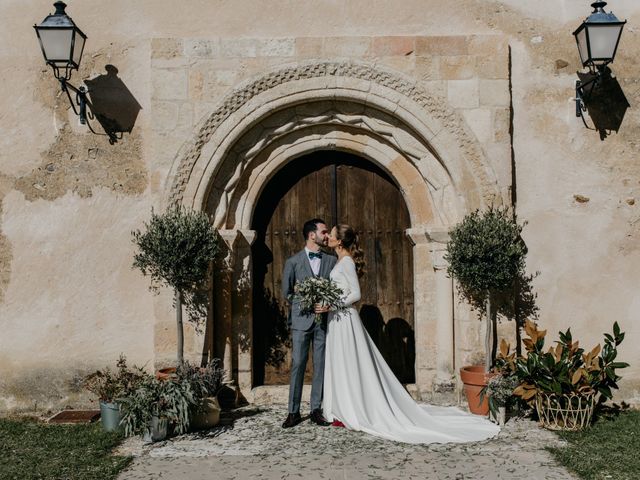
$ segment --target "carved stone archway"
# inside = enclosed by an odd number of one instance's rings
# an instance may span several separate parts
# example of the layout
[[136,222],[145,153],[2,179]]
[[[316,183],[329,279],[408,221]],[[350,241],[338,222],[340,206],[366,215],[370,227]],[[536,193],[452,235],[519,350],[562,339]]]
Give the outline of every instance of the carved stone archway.
[[442,258],[449,228],[471,209],[502,201],[497,181],[479,146],[457,113],[440,97],[399,74],[364,64],[349,62],[319,62],[282,68],[251,80],[231,93],[202,126],[193,142],[177,160],[171,175],[167,198],[171,203],[180,203],[209,212],[226,243],[228,256],[219,265],[214,284],[214,305],[216,354],[223,357],[228,381],[236,384],[246,398],[255,399],[261,392],[252,389],[251,367],[251,245],[256,233],[250,230],[253,210],[266,183],[283,166],[312,151],[334,149],[351,152],[379,165],[395,180],[404,197],[411,216],[411,228],[407,232],[413,242],[416,346],[416,388],[422,396],[428,396],[438,384],[450,384],[454,359],[453,287]]

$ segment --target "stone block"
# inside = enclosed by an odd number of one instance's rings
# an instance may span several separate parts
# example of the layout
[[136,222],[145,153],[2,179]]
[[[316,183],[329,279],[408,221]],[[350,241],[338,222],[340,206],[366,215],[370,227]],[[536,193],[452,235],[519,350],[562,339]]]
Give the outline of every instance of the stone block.
[[468,55],[469,40],[467,36],[434,36],[432,37],[417,37],[415,45],[416,49],[415,50],[416,55],[424,56],[435,55]]
[[377,57],[388,56],[407,56],[413,54],[415,50],[415,37],[411,36],[387,36],[385,37],[374,37],[372,43],[372,55]]
[[242,70],[242,65],[238,61],[229,62],[228,59],[202,60],[198,62],[189,70],[189,98],[195,100],[207,99],[207,101],[211,101],[211,97],[217,97],[221,91],[225,91],[236,85],[241,80]]
[[256,39],[256,50],[258,56],[271,57],[287,57],[295,55],[295,38],[268,38],[266,39]]
[[512,185],[511,170],[511,152],[510,145],[506,143],[489,143],[484,145],[483,144],[483,149],[495,173],[500,187],[508,187]]
[[188,88],[188,95],[189,99],[197,100],[201,99],[204,87],[204,76],[203,72],[195,70],[189,71]]
[[475,78],[477,76],[476,63],[475,57],[467,55],[457,55],[455,56],[441,56],[439,61],[440,77],[446,80],[459,80]]
[[152,125],[153,129],[157,131],[168,131],[172,130],[176,127],[179,108],[178,104],[174,102],[159,101],[153,101],[151,107],[153,120]]
[[467,109],[463,111],[463,116],[468,126],[475,135],[479,142],[485,143],[493,140],[493,130],[492,109],[484,108]]
[[299,37],[295,39],[295,55],[303,57],[318,57],[322,56],[323,46],[323,37]]
[[509,108],[498,108],[494,110],[494,120],[493,131],[494,129],[493,141],[500,143],[510,143],[511,140],[509,131],[511,118],[510,120],[511,113]]
[[194,106],[194,124],[199,125],[206,121],[209,117],[215,110],[217,103],[213,102],[196,102]]
[[371,53],[371,47],[372,41],[371,37],[328,37],[324,39],[323,51],[324,55],[331,57],[333,56],[342,57],[354,57],[369,56]]
[[416,58],[412,55],[407,56],[392,56],[380,58],[377,63],[378,65],[386,66],[390,68],[412,76],[414,75],[415,63]]
[[160,58],[168,59],[180,56],[182,55],[183,47],[181,39],[169,38],[155,38],[151,40],[151,59]]
[[178,115],[175,130],[181,132],[188,134],[192,131],[193,127],[193,106],[191,102],[186,102],[179,105]]
[[438,80],[441,78],[440,73],[440,57],[436,56],[429,56],[425,57],[415,57],[415,75],[417,79],[425,81]]
[[508,40],[505,36],[499,35],[473,35],[468,38],[468,53],[475,55],[479,55],[492,56],[496,57],[502,55],[506,55],[508,52]]
[[249,38],[224,38],[220,40],[220,56],[225,57],[256,57],[258,53],[258,43],[257,39]]
[[469,79],[467,80],[451,80],[447,82],[447,96],[450,104],[455,108],[475,108],[479,106],[479,102],[478,79]]
[[508,107],[510,104],[510,97],[509,84],[508,80],[480,80],[479,85],[479,93],[480,105],[503,107]]
[[505,55],[481,55],[476,57],[476,72],[479,77],[485,79],[509,79],[509,70],[508,57]]
[[192,63],[192,59],[181,55],[169,58],[151,58],[151,65],[152,69],[168,69],[187,68]]
[[184,43],[184,55],[191,57],[210,58],[218,56],[220,52],[220,41],[217,39],[187,39]]
[[429,95],[437,96],[441,98],[443,102],[446,101],[447,95],[447,88],[448,82],[443,80],[427,80],[420,83]]
[[153,71],[152,79],[152,99],[161,100],[183,100],[188,98],[188,80],[186,70],[181,70],[157,69]]

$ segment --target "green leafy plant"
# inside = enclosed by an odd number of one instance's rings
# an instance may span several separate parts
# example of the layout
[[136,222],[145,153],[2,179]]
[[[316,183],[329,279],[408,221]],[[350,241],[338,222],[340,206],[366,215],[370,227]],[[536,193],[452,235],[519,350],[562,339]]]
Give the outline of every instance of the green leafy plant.
[[495,417],[499,407],[510,407],[514,402],[514,390],[519,384],[519,380],[515,375],[509,374],[503,374],[499,373],[489,379],[486,386],[482,390],[480,396],[480,401],[483,401],[484,396],[487,396],[490,410]]
[[445,258],[449,262],[448,273],[457,280],[458,292],[474,309],[483,313],[487,321],[485,344],[485,369],[489,371],[493,363],[497,346],[495,335],[497,325],[498,299],[514,292],[518,279],[529,279],[525,274],[525,265],[526,247],[521,238],[521,233],[524,226],[517,223],[517,219],[510,209],[501,207],[497,208],[492,207],[483,212],[477,210],[469,214],[451,231]]
[[122,419],[121,423],[125,429],[125,435],[144,434],[149,428],[152,417],[165,418],[174,425],[175,431],[180,434],[186,432],[189,426],[189,413],[191,408],[198,403],[188,381],[172,378],[161,381],[152,376],[148,375],[135,390],[128,395],[119,399],[122,406]]
[[198,327],[207,314],[207,281],[209,268],[219,249],[219,240],[205,213],[188,210],[181,206],[174,206],[162,214],[152,213],[150,222],[145,224],[144,231],[135,230],[132,234],[134,244],[139,248],[134,257],[133,267],[141,270],[143,274],[151,277],[151,290],[158,293],[160,286],[167,286],[174,290],[178,339],[177,352],[178,365],[182,363],[184,343],[182,315],[182,305],[186,308],[189,318]]
[[616,370],[628,367],[628,363],[616,361],[618,348],[625,336],[616,321],[613,326],[613,334],[604,333],[604,346],[597,345],[588,352],[581,348],[578,341],[574,341],[570,329],[559,333],[559,340],[545,352],[544,349],[546,330],[540,330],[534,321],[526,321],[525,331],[528,337],[523,340],[527,353],[526,357],[518,357],[511,352],[506,342],[501,346],[501,353],[498,359],[498,365],[501,370],[510,372],[518,378],[519,384],[513,393],[526,401],[533,401],[539,393],[571,396],[597,394],[599,404],[612,398],[612,389],[617,389],[620,377]]
[[146,375],[143,369],[135,366],[131,367],[127,365],[126,357],[121,354],[117,362],[115,372],[108,368],[91,373],[83,379],[83,387],[100,398],[100,400],[107,403],[112,403],[119,397],[126,396],[137,387]]
[[178,381],[183,381],[188,382],[195,398],[200,399],[208,397],[215,397],[222,387],[224,371],[221,367],[221,363],[219,359],[215,358],[210,361],[206,367],[198,367],[185,360],[176,370],[175,377]]

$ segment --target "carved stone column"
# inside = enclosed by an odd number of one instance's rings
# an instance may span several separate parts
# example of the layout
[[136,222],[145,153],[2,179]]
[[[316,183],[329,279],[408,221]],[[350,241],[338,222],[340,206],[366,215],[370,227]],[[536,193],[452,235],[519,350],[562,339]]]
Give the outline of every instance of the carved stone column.
[[414,246],[414,278],[416,346],[416,385],[424,396],[436,393],[453,391],[455,384],[452,380],[454,360],[454,343],[453,284],[446,271],[446,263],[443,258],[448,237],[448,229],[422,228],[411,228],[406,231]]
[[432,242],[433,265],[436,279],[436,310],[438,319],[437,330],[437,342],[438,348],[436,370],[436,388],[448,391],[453,390],[455,383],[452,378],[454,374],[454,323],[453,280],[447,273],[448,262],[443,258],[446,253],[445,246],[440,243]]
[[238,382],[238,386],[245,397],[249,394],[253,385],[252,371],[253,367],[252,353],[253,341],[253,317],[252,304],[253,294],[252,289],[253,285],[252,272],[253,272],[251,247],[256,237],[256,232],[252,230],[239,230],[239,234],[236,240],[235,257],[235,262],[233,270],[232,307],[232,318],[235,361],[237,368],[234,375]]
[[243,393],[245,397],[250,393],[252,386],[252,323],[253,319],[252,304],[252,265],[251,246],[256,236],[256,232],[251,230],[218,230],[223,241],[222,250],[217,263],[214,278],[214,339],[216,354],[223,362],[225,391],[222,395],[221,401],[227,404],[236,404],[240,399],[239,394]]
[[233,335],[232,314],[232,284],[233,266],[235,262],[235,253],[234,244],[238,233],[234,230],[219,230],[219,234],[223,241],[221,245],[221,251],[216,262],[214,276],[213,288],[214,306],[214,340],[216,356],[222,359],[224,372],[223,381],[225,385],[232,386],[236,384],[233,374],[233,362],[232,339]]

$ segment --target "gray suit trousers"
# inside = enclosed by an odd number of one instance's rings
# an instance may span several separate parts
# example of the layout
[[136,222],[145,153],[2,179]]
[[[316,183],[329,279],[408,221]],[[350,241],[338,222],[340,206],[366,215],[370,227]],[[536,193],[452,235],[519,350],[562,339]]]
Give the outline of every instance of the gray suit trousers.
[[308,330],[292,330],[292,362],[289,395],[289,413],[299,413],[305,373],[310,345],[313,344],[313,369],[312,388],[310,402],[312,411],[321,408],[325,360],[325,349],[326,321],[321,326],[314,322],[313,326]]

